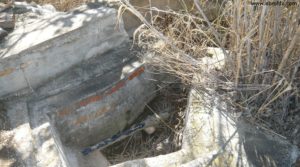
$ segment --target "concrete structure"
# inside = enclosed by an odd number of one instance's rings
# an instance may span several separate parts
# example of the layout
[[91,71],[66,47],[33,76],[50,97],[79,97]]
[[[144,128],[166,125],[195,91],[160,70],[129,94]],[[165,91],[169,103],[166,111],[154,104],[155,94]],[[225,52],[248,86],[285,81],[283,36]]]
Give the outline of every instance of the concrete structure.
[[[14,151],[15,161],[22,166],[39,167],[51,166],[55,167],[60,166],[80,167],[84,166],[95,167],[109,165],[99,150],[87,156],[82,156],[81,151],[84,147],[92,145],[119,132],[132,123],[143,111],[144,105],[155,96],[155,83],[149,80],[152,76],[145,72],[145,66],[135,55],[130,53],[131,46],[127,34],[123,28],[122,22],[116,25],[116,10],[109,8],[103,8],[89,9],[83,6],[79,10],[75,10],[71,13],[61,13],[55,14],[50,18],[39,19],[35,22],[15,30],[3,45],[0,66],[0,96],[5,106],[4,112],[10,124],[7,132],[14,136],[11,140],[10,144],[6,144],[3,148],[9,145]],[[4,164],[0,155],[0,166]],[[3,149],[0,143],[0,153]]]
[[[130,126],[133,122],[143,111],[144,105],[155,96],[156,89],[155,82],[151,80],[153,76],[136,56],[130,52],[130,44],[122,23],[116,25],[116,10],[108,8],[100,8],[90,9],[83,7],[70,13],[57,13],[18,28],[11,34],[1,48],[0,75],[0,95],[2,102],[0,106],[0,139],[5,138],[0,144],[0,166],[57,167],[104,167],[110,165],[100,151],[96,151],[86,156],[81,155],[82,149],[95,144],[102,140],[112,136]],[[254,128],[242,120],[236,119],[235,115],[227,111],[228,107],[221,97],[211,89],[204,92],[199,93],[200,89],[194,87],[190,94],[186,120],[186,126],[183,133],[182,149],[174,153],[122,163],[114,166],[120,167],[127,166],[204,166],[209,164],[216,166],[290,166],[296,161],[299,151],[295,146],[280,138],[262,130]],[[213,55],[203,59],[202,65],[208,72],[216,68],[222,69],[224,57],[219,49],[209,48],[208,52]],[[1,119],[4,115],[7,122],[5,126],[1,126]],[[3,158],[3,153],[12,155]],[[203,76],[194,79],[204,79]]]
[[35,89],[45,83],[52,78],[58,76],[65,71],[73,66],[94,56],[104,53],[126,41],[127,35],[124,30],[116,25],[116,10],[108,8],[98,8],[94,9],[88,9],[78,10],[71,13],[58,13],[48,18],[39,19],[30,24],[26,24],[22,27],[20,27],[8,36],[6,41],[2,45],[0,52],[0,97],[18,91],[28,89]]

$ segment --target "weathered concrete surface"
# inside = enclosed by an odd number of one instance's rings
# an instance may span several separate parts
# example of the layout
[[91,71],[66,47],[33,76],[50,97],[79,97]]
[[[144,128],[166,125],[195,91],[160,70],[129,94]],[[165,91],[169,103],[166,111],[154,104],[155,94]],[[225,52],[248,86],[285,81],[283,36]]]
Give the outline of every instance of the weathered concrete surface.
[[[43,156],[45,152],[51,150],[54,164],[70,166],[95,166],[97,160],[102,158],[94,155],[90,155],[85,157],[78,152],[86,146],[92,145],[104,139],[113,135],[127,126],[142,112],[145,104],[155,96],[155,84],[145,78],[152,78],[149,74],[145,73],[145,68],[141,62],[133,55],[129,51],[130,45],[126,43],[103,54],[98,55],[75,66],[62,74],[51,80],[46,84],[36,89],[32,97],[27,100],[29,114],[33,137],[36,141],[35,148],[38,153],[36,156],[37,161],[40,162],[39,166],[46,166],[49,158]],[[53,147],[57,149],[49,149]]]
[[[55,123],[55,125],[59,132],[62,140],[65,143],[80,146],[88,146],[115,134],[126,127],[126,126],[131,124],[135,119],[143,110],[144,105],[154,96],[155,86],[148,81],[142,78],[150,76],[145,76],[143,66],[136,67],[133,73],[123,79],[118,80],[106,88],[98,90],[90,94],[79,96],[82,97],[67,105],[60,107],[55,107],[56,111],[52,114],[48,113]],[[34,108],[33,114],[42,106],[37,106],[39,108]],[[105,78],[101,79],[105,81]]]
[[[8,36],[6,41],[2,46],[0,57],[0,97],[7,95],[26,88],[34,89],[41,85],[50,79],[55,77],[64,71],[73,66],[92,57],[103,53],[119,45],[123,42],[127,40],[127,34],[123,29],[116,26],[116,9],[104,8],[88,9],[75,11],[71,13],[59,13],[49,18],[43,18],[32,23],[20,27]],[[118,25],[122,26],[122,22]]]
[[[74,92],[79,92],[76,94],[80,95],[84,90],[81,86],[89,87],[88,91],[91,93],[97,90],[97,89],[104,88],[121,78],[123,67],[134,62],[138,60],[136,56],[130,53],[129,48],[132,46],[126,42],[119,46],[114,48],[110,50],[105,53],[98,55],[87,60],[83,61],[79,64],[74,66],[62,74],[53,79],[48,81],[46,85],[41,86],[34,91],[38,94],[38,99],[43,99],[43,98],[61,93],[71,89],[73,89],[72,95],[63,98],[63,102],[62,99],[56,98],[52,99],[57,99],[56,103],[62,102],[61,103],[67,104],[75,96]],[[86,91],[82,93],[87,93]]]
[[[117,52],[112,51],[95,58],[104,60],[109,57],[114,60],[102,64],[98,64],[98,68],[89,69],[87,65],[92,65],[95,61],[85,62],[88,64],[83,64],[70,70],[65,74],[79,74],[77,75],[68,75],[64,78],[66,83],[71,83],[69,87],[62,89],[59,81],[57,85],[53,84],[55,79],[48,84],[36,90],[37,94],[31,97],[21,97],[15,100],[7,102],[7,108],[12,126],[18,136],[23,135],[14,140],[19,147],[15,147],[19,156],[24,156],[24,166],[36,166],[38,167],[51,166],[55,167],[60,166],[80,167],[84,166],[91,167],[97,167],[101,164],[106,167],[108,163],[101,153],[96,151],[92,154],[87,156],[83,156],[80,151],[86,146],[92,145],[122,130],[134,120],[143,110],[145,104],[155,96],[155,85],[153,81],[150,81],[151,75],[145,72],[145,67],[134,58],[130,60],[123,62],[128,52],[121,47],[122,48],[116,48]],[[75,84],[74,78],[79,78],[80,84]],[[65,75],[55,78],[60,81]],[[62,91],[51,91],[53,87]],[[21,131],[17,131],[16,127],[22,127]],[[115,57],[122,57],[121,61]],[[125,55],[121,56],[119,50]],[[84,81],[84,77],[90,78]],[[110,82],[103,82],[108,79]],[[87,75],[89,71],[91,76]],[[90,82],[94,84],[86,84]],[[37,95],[41,92],[41,96]]]
[[[119,132],[132,123],[143,111],[144,105],[155,96],[155,83],[151,81],[152,75],[146,72],[143,64],[135,55],[130,53],[130,45],[128,41],[128,37],[120,22],[120,29],[116,29],[116,10],[108,8],[86,9],[86,6],[67,14],[63,13],[52,14],[51,18],[43,17],[36,21],[25,24],[25,28],[19,28],[10,35],[2,47],[0,66],[0,96],[5,102],[9,120],[11,124],[9,132],[15,136],[12,140],[16,154],[20,159],[22,166],[45,167],[58,167],[62,166],[79,167],[85,166],[92,167],[107,166],[108,162],[99,150],[87,156],[83,156],[80,152],[85,146],[92,145]],[[15,97],[10,95],[27,89],[31,91],[23,95]]]
[[[99,90],[92,94],[83,96],[68,106],[57,108],[53,108],[42,107],[45,114],[36,112],[40,110],[33,109],[31,117],[36,119],[34,121],[44,122],[40,119],[45,119],[46,115],[49,116],[49,121],[48,128],[52,129],[57,136],[55,138],[56,144],[60,149],[60,155],[63,155],[64,162],[70,166],[83,166],[84,162],[83,160],[89,159],[89,157],[83,157],[78,151],[82,149],[86,146],[92,145],[106,138],[115,134],[134,121],[134,120],[143,110],[144,104],[154,96],[155,86],[145,79],[149,77],[141,72],[142,67],[138,66],[122,79],[105,89]],[[47,137],[40,134],[35,137],[45,140]],[[90,163],[95,163],[95,159],[92,158]],[[43,104],[40,102],[36,105]],[[46,98],[44,102],[48,101]]]
[[14,13],[17,14],[21,14],[25,13],[30,12],[34,13],[38,15],[48,15],[55,14],[56,10],[55,7],[50,4],[42,5],[42,6],[35,4],[29,4],[25,1],[26,2],[14,2]]
[[242,120],[237,119],[234,114],[230,113],[225,101],[217,94],[212,91],[204,92],[196,89],[191,92],[190,115],[187,125],[189,130],[185,130],[183,147],[193,151],[192,152],[195,157],[199,157],[207,152],[215,152],[214,156],[207,162],[212,166],[281,166],[291,166],[296,160],[299,154],[298,148],[287,141],[267,131],[257,128]]

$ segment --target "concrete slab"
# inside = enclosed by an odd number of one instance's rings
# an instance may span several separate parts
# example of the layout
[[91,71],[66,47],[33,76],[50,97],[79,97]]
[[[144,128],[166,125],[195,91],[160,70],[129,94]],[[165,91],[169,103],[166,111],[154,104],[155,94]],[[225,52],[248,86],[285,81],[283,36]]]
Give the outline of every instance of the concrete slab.
[[102,54],[127,40],[127,35],[122,27],[122,23],[119,24],[120,28],[116,25],[116,10],[109,8],[103,7],[101,8],[76,10],[70,13],[59,13],[51,18],[43,18],[25,26],[17,29],[7,37],[9,39],[1,46],[0,63],[0,97],[26,89],[31,91],[49,80],[49,79],[54,78],[73,66],[91,58],[91,57]]
[[[100,55],[98,55],[88,60],[83,61],[79,64],[74,66],[64,73],[59,75],[55,78],[48,81],[47,84],[41,86],[35,90],[35,94],[37,94],[36,99],[33,99],[33,101],[37,99],[42,99],[46,97],[55,95],[73,89],[72,93],[73,92],[79,92],[80,90],[85,91],[81,88],[83,84],[85,88],[89,88],[84,93],[91,93],[101,88],[104,88],[122,77],[122,69],[127,65],[138,60],[138,59],[135,55],[130,53],[130,44],[126,42],[119,46],[112,49]],[[67,105],[67,101],[72,97],[65,99],[63,103]],[[107,80],[103,80],[104,76],[106,76]],[[71,95],[74,96],[74,93]]]

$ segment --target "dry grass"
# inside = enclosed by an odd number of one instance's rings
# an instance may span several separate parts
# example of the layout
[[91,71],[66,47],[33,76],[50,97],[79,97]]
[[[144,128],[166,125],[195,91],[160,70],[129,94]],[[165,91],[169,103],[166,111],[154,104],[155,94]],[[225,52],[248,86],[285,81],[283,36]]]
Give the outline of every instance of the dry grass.
[[131,136],[107,148],[102,151],[111,164],[116,164],[127,161],[137,159],[156,156],[158,155],[167,154],[178,150],[179,147],[175,146],[173,141],[174,133],[170,129],[163,125],[159,125],[162,127],[157,128],[155,133],[152,135],[148,135],[143,132],[138,132]]
[[[300,75],[299,66],[300,50],[299,46],[300,40],[300,29],[299,25],[300,11],[299,4],[296,6],[254,6],[247,2],[242,0],[230,1],[223,3],[215,3],[218,13],[218,17],[211,19],[207,17],[208,13],[201,1],[194,0],[194,9],[181,11],[161,10],[154,8],[149,9],[149,13],[153,16],[150,20],[146,20],[142,13],[141,13],[126,0],[122,0],[123,4],[119,11],[128,10],[137,16],[144,24],[135,32],[135,42],[147,52],[151,53],[151,56],[145,58],[149,63],[179,76],[188,83],[203,85],[203,83],[192,83],[192,77],[196,75],[202,75],[205,71],[201,66],[201,58],[207,56],[205,50],[207,46],[212,46],[222,48],[225,54],[226,49],[226,68],[219,73],[224,79],[223,84],[230,83],[237,95],[232,101],[240,111],[250,114],[252,118],[258,119],[262,116],[267,116],[279,110],[284,111],[286,115],[290,110],[299,109],[298,101],[299,93],[299,79]],[[215,82],[217,76],[211,76],[210,81]]]
[[[166,154],[177,151],[181,148],[181,142],[183,126],[184,125],[183,121],[185,113],[185,107],[187,99],[187,92],[180,89],[174,83],[173,87],[171,86],[161,89],[158,97],[157,97],[148,104],[146,106],[145,111],[142,113],[148,115],[158,114],[162,112],[166,112],[170,113],[170,117],[166,120],[161,120],[159,125],[156,126],[156,130],[154,134],[149,135],[141,131],[137,132],[131,136],[108,147],[103,150],[101,150],[105,155],[111,164],[115,164],[130,160],[156,156]],[[144,115],[140,117],[139,119],[143,120]]]

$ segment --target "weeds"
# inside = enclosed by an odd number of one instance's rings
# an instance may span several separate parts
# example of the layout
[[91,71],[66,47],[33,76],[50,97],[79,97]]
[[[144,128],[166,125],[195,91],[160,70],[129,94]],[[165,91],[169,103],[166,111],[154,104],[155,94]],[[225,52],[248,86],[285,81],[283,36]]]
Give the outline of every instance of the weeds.
[[[235,1],[216,1],[209,5],[214,5],[217,10],[205,11],[205,2],[194,0],[194,6],[188,10],[175,11],[158,9],[153,7],[148,9],[148,13],[153,17],[146,19],[145,12],[141,12],[126,0],[122,0],[122,5],[119,11],[128,10],[138,17],[143,23],[136,31],[134,37],[134,42],[150,54],[144,59],[150,64],[156,66],[180,77],[187,83],[192,84],[203,85],[203,83],[193,80],[193,76],[202,74],[206,71],[201,66],[201,59],[206,56],[206,48],[211,46],[221,48],[226,56],[226,64],[225,69],[218,73],[223,78],[227,78],[220,84],[228,84],[233,85],[233,89],[238,93],[234,100],[239,109],[250,114],[252,118],[258,119],[262,116],[268,116],[271,112],[284,111],[286,115],[289,110],[294,110],[299,108],[299,85],[298,83],[300,75],[299,66],[299,57],[300,29],[299,25],[300,11],[299,6],[272,6],[262,5],[258,6],[252,5],[246,1],[239,0]],[[212,76],[205,82],[215,82],[217,76]],[[218,12],[217,16],[213,18],[210,12]]]

